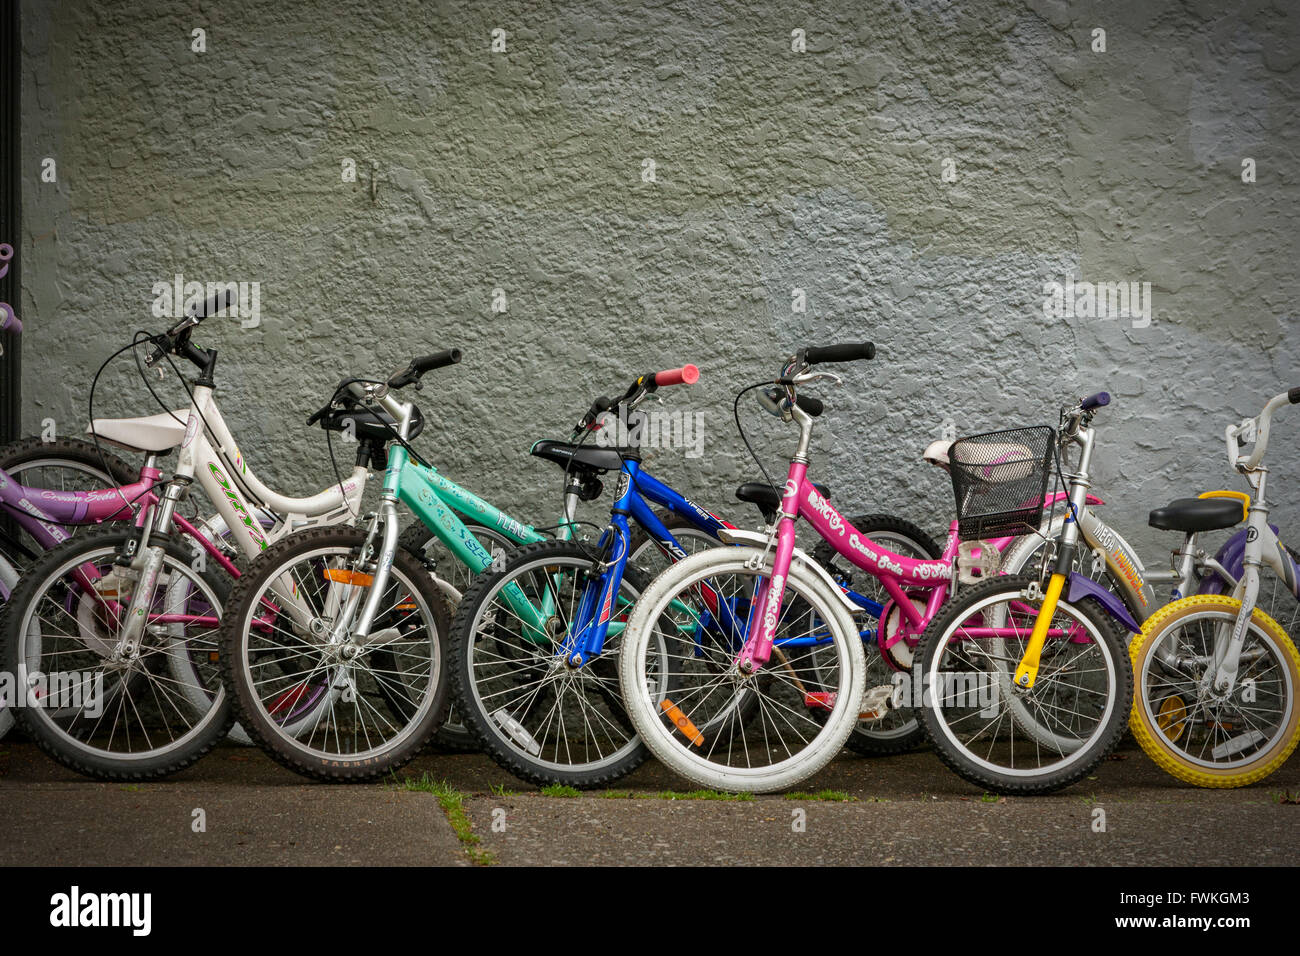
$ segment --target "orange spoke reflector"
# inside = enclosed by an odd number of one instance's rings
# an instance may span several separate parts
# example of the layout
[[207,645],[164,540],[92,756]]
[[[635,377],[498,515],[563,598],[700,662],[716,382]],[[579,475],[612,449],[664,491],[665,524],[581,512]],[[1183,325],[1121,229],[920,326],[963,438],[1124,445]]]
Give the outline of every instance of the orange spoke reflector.
[[345,569],[325,569],[324,574],[326,579],[334,582],[356,586],[367,587],[373,583],[373,575]]
[[807,692],[805,695],[805,707],[829,712],[833,710],[836,694],[833,692]]
[[666,715],[691,743],[698,747],[703,745],[704,737],[689,718],[685,715],[683,711],[669,699],[664,699],[659,705],[661,709]]

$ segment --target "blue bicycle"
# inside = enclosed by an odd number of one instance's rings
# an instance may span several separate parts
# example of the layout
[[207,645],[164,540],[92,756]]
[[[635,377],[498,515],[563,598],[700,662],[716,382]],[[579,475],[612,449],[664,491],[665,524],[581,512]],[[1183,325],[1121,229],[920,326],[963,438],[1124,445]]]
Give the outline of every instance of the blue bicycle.
[[[643,568],[654,551],[675,562],[699,545],[715,546],[733,526],[656,479],[643,468],[636,429],[629,429],[629,440],[622,448],[544,441],[535,444],[531,454],[565,468],[566,488],[588,488],[587,500],[599,493],[602,475],[618,473],[610,521],[594,545],[576,541],[546,541],[510,553],[500,569],[483,572],[465,592],[452,625],[448,658],[455,705],[481,748],[512,774],[535,783],[591,787],[606,785],[636,768],[648,755],[625,712],[618,681],[616,652],[632,605],[653,576]],[[575,427],[575,436],[591,435],[606,412],[631,420],[636,407],[660,387],[697,381],[695,366],[638,377],[618,400],[597,399]],[[743,641],[749,608],[746,602],[714,596],[707,628],[684,606],[677,627],[698,632],[698,641]],[[779,504],[779,492],[765,484],[750,483],[737,489],[737,498],[756,504],[770,521]],[[550,611],[540,625],[534,608]]]

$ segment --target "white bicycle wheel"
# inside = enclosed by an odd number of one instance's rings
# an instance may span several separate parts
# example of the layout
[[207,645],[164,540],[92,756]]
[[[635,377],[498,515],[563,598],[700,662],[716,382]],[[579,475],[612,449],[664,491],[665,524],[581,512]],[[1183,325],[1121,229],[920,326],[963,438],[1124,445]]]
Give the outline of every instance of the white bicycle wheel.
[[[754,675],[742,674],[735,662],[741,639],[733,631],[718,625],[709,607],[747,619],[755,589],[771,577],[772,555],[754,547],[720,547],[694,554],[655,579],[634,607],[620,658],[620,684],[631,721],[650,751],[671,769],[700,786],[730,791],[767,792],[789,788],[817,772],[838,753],[856,723],[865,686],[865,659],[856,626],[833,590],[809,568],[792,564],[786,579],[776,645],[769,663]],[[818,631],[805,633],[801,623],[816,618]],[[686,626],[686,607],[695,626]]]

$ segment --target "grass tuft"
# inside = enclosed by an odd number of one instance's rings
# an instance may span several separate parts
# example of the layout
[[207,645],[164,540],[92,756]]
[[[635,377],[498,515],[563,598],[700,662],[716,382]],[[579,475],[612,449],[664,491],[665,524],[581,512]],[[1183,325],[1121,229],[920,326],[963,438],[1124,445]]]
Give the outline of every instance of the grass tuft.
[[399,788],[407,791],[428,793],[435,796],[463,849],[472,863],[482,866],[495,864],[496,860],[491,852],[480,848],[481,837],[473,832],[472,825],[464,808],[465,795],[451,787],[445,780],[435,781],[427,771],[418,780],[408,777],[398,784]]
[[827,789],[814,792],[794,792],[783,795],[786,800],[810,801],[845,802],[856,802],[857,798],[843,791]]
[[581,792],[575,788],[571,786],[559,784],[554,784],[543,787],[540,792],[543,796],[559,798],[575,798],[581,796]]

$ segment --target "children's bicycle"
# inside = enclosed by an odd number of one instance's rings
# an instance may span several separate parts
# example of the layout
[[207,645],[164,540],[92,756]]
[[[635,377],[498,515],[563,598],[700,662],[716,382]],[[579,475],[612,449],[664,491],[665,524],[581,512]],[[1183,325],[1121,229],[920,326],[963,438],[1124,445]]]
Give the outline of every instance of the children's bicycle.
[[[894,699],[895,684],[866,686],[862,654],[863,634],[851,615],[862,610],[827,571],[794,547],[794,524],[801,516],[848,562],[877,580],[902,620],[925,626],[946,598],[953,582],[954,560],[919,559],[885,549],[843,518],[806,479],[813,422],[824,411],[820,400],[796,393],[799,386],[835,377],[812,366],[873,357],[875,348],[867,343],[801,350],[777,378],[780,417],[800,425],[799,442],[788,473],[778,525],[771,534],[723,533],[722,538],[745,547],[709,550],[693,556],[656,578],[633,612],[620,664],[620,683],[632,722],[654,754],[676,771],[703,786],[754,791],[783,789],[804,779],[830,761],[863,715],[874,717]],[[1015,520],[988,535],[1021,533],[1039,526],[1047,484],[1040,463],[1037,490],[1025,495]],[[659,622],[673,601],[695,608],[696,631],[689,637]],[[1111,629],[1102,610],[1086,607],[1080,613],[1099,634]],[[709,607],[710,594],[725,596],[726,618]],[[668,671],[659,675],[659,645],[667,646]],[[1027,479],[1033,472],[1020,460],[1010,472]],[[1115,694],[1122,697],[1125,689],[1122,672],[1116,676]],[[886,622],[888,609],[876,603]],[[1059,637],[1059,626],[1045,632]]]
[[[49,755],[80,772],[109,779],[148,779],[174,772],[196,761],[230,729],[232,716],[217,679],[215,633],[230,578],[240,575],[233,556],[252,557],[292,529],[350,521],[356,513],[369,470],[360,459],[349,477],[309,498],[286,498],[262,484],[248,467],[220,413],[213,394],[216,351],[197,348],[190,339],[199,322],[229,305],[217,298],[180,321],[169,332],[149,338],[148,368],[175,353],[200,369],[188,410],[138,418],[97,420],[90,427],[96,437],[146,454],[137,482],[100,491],[74,492],[14,487],[13,519],[48,550],[24,575],[6,607],[0,630],[0,663],[19,678],[18,720]],[[301,684],[280,711],[286,727],[298,727],[327,692],[325,687]],[[216,506],[217,516],[198,527],[176,511],[196,480]],[[62,525],[114,519],[121,526],[84,532],[61,544]],[[177,470],[165,483],[156,465],[159,457],[179,448]],[[362,442],[358,455],[373,453],[373,445]]]
[[[1197,595],[1176,600],[1152,614],[1130,646],[1136,682],[1130,725],[1141,746],[1158,765],[1182,781],[1205,787],[1238,787],[1260,781],[1282,765],[1300,742],[1300,712],[1295,703],[1300,680],[1300,655],[1285,629],[1260,606],[1262,570],[1267,565],[1283,589],[1300,599],[1300,580],[1294,555],[1282,545],[1269,521],[1270,503],[1265,494],[1268,469],[1264,464],[1274,412],[1285,405],[1300,403],[1300,386],[1272,398],[1258,416],[1227,427],[1225,434],[1229,464],[1246,478],[1254,493],[1220,492],[1216,498],[1184,499],[1153,515],[1153,524],[1190,533],[1247,522],[1239,552],[1241,568],[1227,593]],[[1241,454],[1241,444],[1254,444],[1250,455]]]
[[[550,543],[520,550],[508,558],[504,569],[484,574],[466,594],[452,625],[453,695],[484,750],[513,774],[537,783],[589,787],[608,783],[635,768],[647,756],[624,712],[617,681],[615,655],[631,605],[649,580],[645,568],[653,563],[680,561],[701,544],[715,545],[733,526],[652,476],[643,465],[636,428],[629,427],[627,443],[617,448],[588,448],[579,444],[569,460],[589,472],[591,481],[613,471],[619,477],[609,521],[595,545],[577,542]],[[695,382],[698,373],[692,365],[681,369],[638,377],[618,400],[597,399],[577,423],[575,438],[599,429],[602,415],[612,415],[633,424],[638,406],[664,385]],[[749,481],[736,490],[737,499],[754,504],[767,516],[779,505],[779,495],[767,485]],[[690,630],[689,607],[669,604],[666,613]]]
[[[464,567],[463,583],[505,558],[505,550],[494,545],[539,546],[550,538],[444,477],[409,445],[424,420],[416,404],[397,399],[399,389],[419,384],[425,373],[460,362],[459,349],[415,359],[386,380],[346,379],[313,419],[334,430],[351,425],[356,434],[388,443],[382,460],[385,476],[379,511],[367,517],[365,529],[319,529],[287,539],[266,552],[233,589],[221,635],[222,678],[249,733],[277,760],[294,771],[329,781],[378,779],[412,758],[446,716],[443,645],[436,662],[410,662],[406,655],[414,634],[423,633],[412,596],[421,593],[432,604],[430,568],[447,577]],[[578,501],[594,499],[602,489],[585,456],[575,446],[554,442],[535,445],[534,453],[566,468],[563,513],[555,532],[560,544],[572,538]],[[286,732],[277,710],[302,680],[327,685],[331,692],[305,729]],[[412,510],[421,524],[399,534],[398,503]],[[457,586],[441,578],[442,597],[461,598]]]

